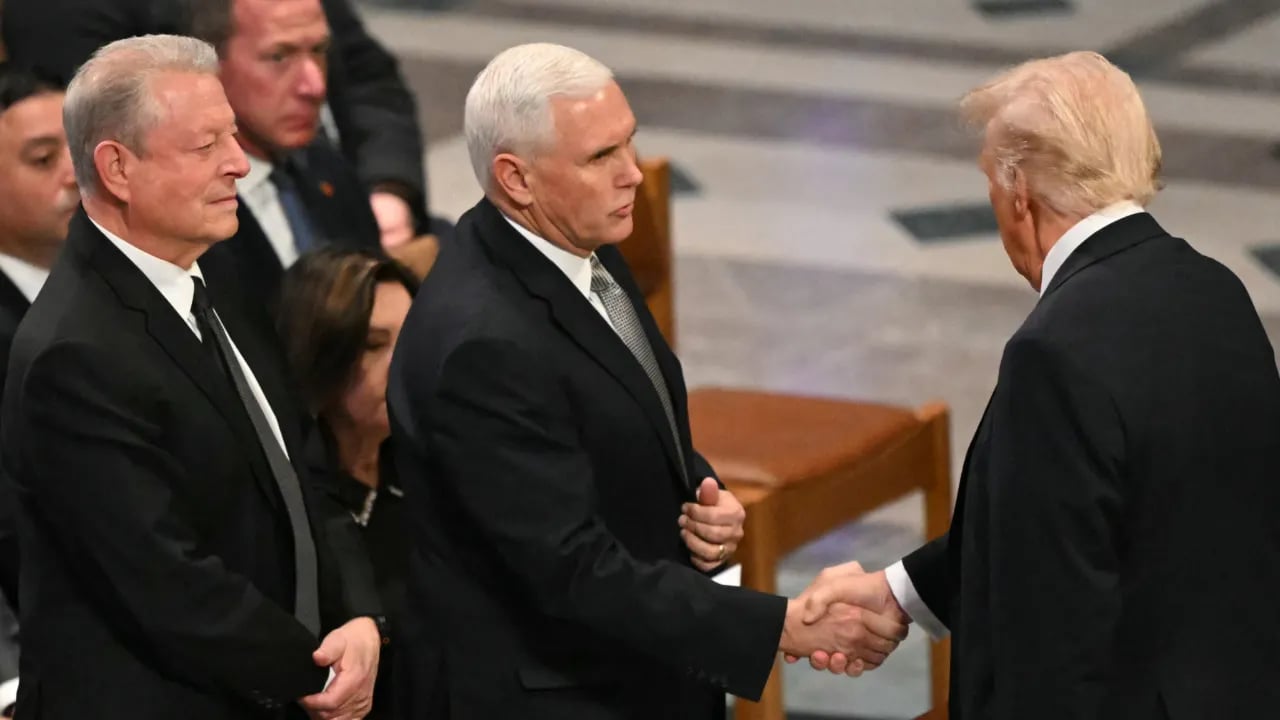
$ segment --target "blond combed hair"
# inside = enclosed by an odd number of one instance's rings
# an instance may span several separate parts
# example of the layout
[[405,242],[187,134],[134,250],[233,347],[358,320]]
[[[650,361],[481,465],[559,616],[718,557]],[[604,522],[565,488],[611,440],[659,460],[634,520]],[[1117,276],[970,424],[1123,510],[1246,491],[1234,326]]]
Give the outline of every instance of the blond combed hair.
[[1060,214],[1081,217],[1119,201],[1129,200],[1145,206],[1160,189],[1161,147],[1141,97],[1130,76],[1096,52],[1074,52],[1026,62],[1005,72],[963,96],[960,113],[973,126],[985,130],[996,181],[1007,189],[1013,189],[1016,170],[1024,174],[1029,192]]

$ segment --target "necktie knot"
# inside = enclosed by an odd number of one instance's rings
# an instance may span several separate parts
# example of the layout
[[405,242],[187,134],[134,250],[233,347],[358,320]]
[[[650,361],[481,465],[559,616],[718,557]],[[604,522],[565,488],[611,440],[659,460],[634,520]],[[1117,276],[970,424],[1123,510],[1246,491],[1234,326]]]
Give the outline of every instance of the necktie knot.
[[272,168],[268,180],[279,189],[296,192],[298,187],[298,170],[293,160],[287,157],[282,157],[272,164]]
[[591,291],[598,294],[602,294],[618,286],[616,282],[604,267],[597,257],[593,253],[590,257],[591,273]]
[[192,308],[193,314],[199,315],[207,313],[211,308],[211,304],[208,297],[206,286],[201,278],[193,275],[191,279],[193,283],[193,289]]

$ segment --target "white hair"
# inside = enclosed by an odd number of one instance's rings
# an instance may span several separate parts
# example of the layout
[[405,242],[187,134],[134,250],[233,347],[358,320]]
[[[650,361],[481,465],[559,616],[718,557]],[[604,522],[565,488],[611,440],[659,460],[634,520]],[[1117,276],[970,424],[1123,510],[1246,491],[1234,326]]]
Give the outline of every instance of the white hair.
[[961,102],[962,112],[973,125],[986,129],[997,182],[1006,189],[1013,189],[1015,170],[1023,172],[1031,193],[1062,215],[1084,216],[1123,199],[1146,205],[1160,188],[1161,150],[1156,134],[1140,95],[1130,76],[1095,52],[1075,52],[1021,64],[968,93]]
[[159,119],[159,110],[151,90],[152,79],[162,73],[183,73],[217,75],[218,59],[212,45],[193,38],[173,35],[148,35],[118,40],[100,48],[76,73],[68,86],[63,106],[63,121],[77,182],[84,193],[95,193],[100,187],[94,160],[95,149],[104,140],[115,140],[136,153],[144,152],[144,138]]
[[560,45],[545,43],[532,43],[509,48],[498,55],[478,74],[465,100],[464,132],[474,173],[482,188],[488,193],[492,182],[492,161],[497,154],[507,152],[527,157],[554,140],[554,119],[549,100],[556,96],[576,98],[591,96],[610,82],[614,75],[606,66],[582,52]]

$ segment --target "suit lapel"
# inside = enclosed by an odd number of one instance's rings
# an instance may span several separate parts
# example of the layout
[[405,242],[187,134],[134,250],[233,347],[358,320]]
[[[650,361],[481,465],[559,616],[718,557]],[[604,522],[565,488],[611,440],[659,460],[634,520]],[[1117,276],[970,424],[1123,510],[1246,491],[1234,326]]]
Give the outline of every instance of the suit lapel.
[[[73,230],[69,233],[68,249],[81,255],[114,291],[124,305],[144,315],[148,334],[210,401],[247,448],[259,448],[258,439],[237,395],[191,329],[146,277],[93,226],[81,210],[73,220]],[[262,451],[248,453],[252,468],[260,486],[274,505],[281,503]]]
[[322,243],[346,248],[371,250],[381,252],[381,233],[368,201],[368,193],[363,189],[343,156],[321,137],[296,154],[295,158],[301,169],[298,191],[312,219],[312,224]]
[[[555,321],[566,334],[622,385],[640,407],[659,438],[675,477],[682,486],[686,484],[687,470],[680,465],[670,427],[656,391],[640,363],[617,335],[565,275],[516,232],[489,201],[483,199],[476,209],[481,238],[493,256],[510,269],[528,291],[548,304]],[[648,313],[641,304],[636,307],[657,358],[663,356],[650,331],[651,319],[646,322]],[[610,272],[625,276],[618,264],[621,260],[612,258]]]

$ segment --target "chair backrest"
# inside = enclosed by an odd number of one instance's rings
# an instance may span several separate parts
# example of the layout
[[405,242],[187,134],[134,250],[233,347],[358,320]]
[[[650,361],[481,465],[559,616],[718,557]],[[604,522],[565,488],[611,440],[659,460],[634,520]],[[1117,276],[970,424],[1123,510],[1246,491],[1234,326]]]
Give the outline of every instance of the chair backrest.
[[633,234],[619,246],[659,328],[673,349],[676,344],[673,281],[673,255],[670,220],[671,204],[669,160],[663,156],[638,160],[644,179],[637,193],[633,215]]

